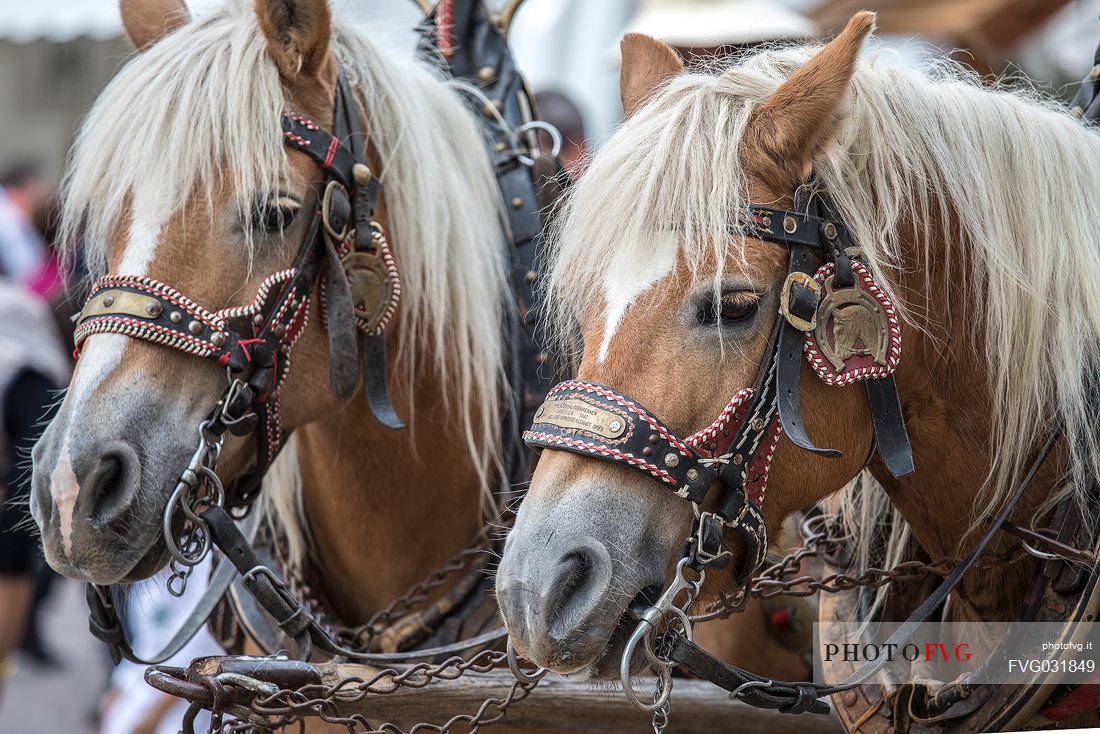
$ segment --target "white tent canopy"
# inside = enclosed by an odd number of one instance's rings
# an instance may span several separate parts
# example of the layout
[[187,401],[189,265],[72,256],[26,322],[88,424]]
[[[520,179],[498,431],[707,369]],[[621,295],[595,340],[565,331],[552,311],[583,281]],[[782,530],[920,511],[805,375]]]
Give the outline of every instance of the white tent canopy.
[[[66,42],[82,36],[100,39],[117,37],[122,31],[117,0],[0,0],[0,39],[21,43],[43,39],[55,42]],[[399,21],[410,23],[416,19],[418,11],[412,0],[334,0],[332,4],[342,15],[370,19],[384,17],[390,22]],[[194,13],[200,13],[225,4],[223,0],[187,0],[188,7]]]

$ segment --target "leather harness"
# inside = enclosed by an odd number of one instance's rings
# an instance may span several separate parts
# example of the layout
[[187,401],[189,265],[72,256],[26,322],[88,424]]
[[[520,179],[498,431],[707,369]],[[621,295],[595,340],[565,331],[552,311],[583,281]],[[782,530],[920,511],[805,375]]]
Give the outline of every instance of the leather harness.
[[[231,382],[200,431],[219,448],[221,435],[258,433],[256,463],[229,493],[223,490],[212,467],[193,460],[179,485],[190,490],[201,483],[214,484],[216,492],[179,505],[192,524],[199,526],[204,541],[186,549],[196,564],[213,545],[221,552],[205,595],[166,648],[148,659],[140,659],[130,647],[109,587],[87,586],[91,632],[109,646],[113,658],[154,665],[174,656],[210,617],[220,639],[237,638],[241,630],[274,653],[292,639],[302,660],[315,651],[367,664],[390,665],[444,657],[503,640],[503,629],[476,622],[450,640],[429,636],[417,650],[368,653],[348,648],[294,596],[279,572],[274,553],[256,541],[254,517],[247,517],[265,473],[286,439],[278,411],[278,393],[287,372],[292,347],[305,326],[310,298],[316,286],[322,298],[324,324],[330,336],[332,392],[347,400],[355,389],[355,367],[362,364],[365,394],[376,417],[393,430],[402,427],[386,394],[385,329],[400,297],[400,280],[382,228],[372,218],[382,187],[368,167],[353,94],[341,70],[334,102],[334,128],[331,134],[305,116],[287,113],[282,122],[285,144],[310,156],[325,172],[314,215],[293,266],[264,280],[251,305],[210,313],[168,285],[148,278],[111,276],[98,280],[77,325],[77,350],[91,333],[121,333],[216,361]],[[451,38],[462,40],[443,61],[454,78],[466,79],[500,100],[499,115],[482,119],[493,141],[498,182],[509,212],[508,249],[516,310],[506,309],[511,406],[503,417],[505,479],[500,486],[497,503],[504,506],[513,488],[527,483],[533,456],[521,442],[518,426],[527,424],[551,384],[531,305],[541,242],[543,204],[534,180],[534,166],[561,185],[567,179],[556,160],[544,156],[531,159],[538,143],[516,139],[532,121],[533,105],[504,37],[478,0],[455,0],[449,19]],[[389,301],[374,314],[364,314],[348,289],[363,261],[392,282]],[[481,620],[480,602],[492,601],[483,582],[472,599],[456,600],[453,609]],[[423,55],[436,56],[434,12],[420,28]],[[496,69],[493,78],[485,79],[484,69]],[[488,578],[474,568],[478,581]]]
[[[715,511],[700,512],[694,532],[693,567],[726,567],[733,556],[721,548],[727,530],[737,535],[746,547],[745,559],[734,575],[742,586],[765,559],[767,533],[761,512],[772,456],[781,433],[802,449],[835,459],[841,452],[814,446],[804,430],[800,408],[801,360],[818,311],[821,289],[814,275],[820,271],[840,287],[855,287],[857,276],[867,277],[867,267],[848,253],[855,251],[846,227],[828,211],[828,203],[801,187],[794,212],[749,205],[733,228],[734,232],[784,246],[791,253],[779,311],[755,385],[737,392],[712,424],[682,440],[651,412],[612,388],[591,382],[568,381],[552,389],[525,437],[529,446],[567,451],[618,463],[640,472],[697,506],[702,504],[714,486],[722,487]],[[900,354],[900,344],[882,372],[845,373],[833,379],[836,384],[865,380],[878,449],[890,471],[899,477],[913,472],[912,457],[892,374]],[[598,410],[612,430],[592,433],[568,414],[584,410],[582,403]],[[891,329],[898,328],[892,305],[888,305]],[[825,259],[830,267],[821,271]]]
[[[291,112],[282,118],[284,144],[309,156],[325,175],[306,234],[291,267],[263,279],[251,304],[211,312],[166,283],[144,276],[108,275],[97,280],[79,317],[75,335],[77,353],[91,334],[115,332],[211,360],[226,371],[228,387],[202,427],[203,442],[215,447],[214,462],[226,432],[239,436],[256,435],[256,463],[228,493],[222,487],[211,463],[195,462],[183,473],[165,515],[165,540],[179,561],[189,566],[200,562],[213,544],[232,562],[241,557],[246,542],[230,516],[243,518],[253,506],[262,478],[287,439],[279,409],[280,390],[288,373],[293,347],[306,326],[314,290],[321,290],[332,357],[330,378],[334,394],[343,399],[351,397],[361,368],[366,398],[378,420],[392,429],[403,427],[389,401],[386,384],[385,329],[396,308],[401,286],[383,229],[372,219],[382,186],[367,165],[353,94],[341,69],[334,102],[334,133],[328,132],[310,118]],[[108,644],[116,661],[121,657],[140,662],[128,645],[108,588],[89,585],[88,595],[92,633]],[[370,324],[360,318],[366,304],[354,303],[349,281],[364,257],[396,285]],[[202,624],[233,574],[222,566],[214,572],[215,583],[184,630],[152,662],[157,662],[173,655]],[[178,521],[170,516],[177,500],[201,543],[177,542]],[[274,606],[282,595],[261,579],[254,583]],[[251,566],[236,569],[243,574],[256,573]]]
[[[764,560],[768,540],[762,513],[771,459],[781,432],[800,448],[825,457],[838,457],[840,452],[815,446],[806,435],[800,413],[799,383],[803,354],[827,385],[865,382],[877,449],[886,467],[899,478],[914,471],[911,451],[892,374],[900,358],[900,334],[892,304],[884,297],[827,197],[802,186],[796,194],[794,211],[748,205],[731,232],[787,247],[791,256],[776,321],[755,386],[738,391],[711,425],[682,440],[653,413],[613,388],[591,382],[570,381],[553,388],[525,438],[529,445],[615,462],[643,474],[694,505],[696,519],[675,579],[655,605],[630,610],[640,622],[623,658],[622,679],[629,698],[640,708],[656,712],[667,700],[671,679],[652,706],[636,699],[630,686],[630,659],[639,638],[657,634],[661,619],[671,611],[686,621],[686,608],[673,604],[678,593],[693,586],[681,574],[685,566],[701,571],[729,566],[733,555],[724,545],[727,530],[743,543],[744,559],[733,575],[742,587]],[[886,662],[884,657],[864,665],[836,684],[775,681],[722,662],[691,641],[687,623],[666,625],[658,644],[646,641],[652,662],[669,670],[676,665],[713,683],[750,705],[792,713],[829,713],[825,697],[856,689],[873,678]],[[1055,431],[1035,458],[1024,479],[968,554],[885,643],[902,646],[941,606],[1001,530],[1061,435]],[[832,353],[862,308],[881,310],[879,356],[876,362],[864,357],[873,348],[848,346],[839,357]],[[844,323],[827,301],[835,296],[836,302],[854,306]],[[713,510],[698,509],[716,486],[719,494]],[[875,340],[865,331],[863,341]]]
[[[504,480],[494,490],[498,511],[513,506],[532,475],[534,453],[523,444],[520,427],[530,425],[532,415],[552,385],[554,363],[541,346],[544,342],[534,305],[534,286],[541,263],[543,217],[570,182],[554,156],[537,154],[533,99],[513,59],[504,30],[494,20],[481,0],[451,0],[444,14],[438,4],[417,28],[420,56],[429,63],[440,64],[450,76],[476,88],[477,94],[465,92],[488,138],[498,184],[509,222],[505,244],[515,308],[506,308],[504,325],[509,389],[502,421]],[[382,646],[370,652],[387,654],[413,650],[447,650],[467,639],[501,633],[491,577],[476,566],[429,609],[408,615],[377,642]],[[232,583],[224,600],[211,617],[209,625],[219,642],[230,652],[240,652],[246,637],[269,655],[288,648],[292,640],[239,579]],[[295,573],[280,559],[278,529],[245,528],[251,544],[265,564],[309,589],[309,603],[319,611],[314,616],[331,619],[330,635],[337,640],[356,633],[354,627],[342,627],[317,587],[320,579],[308,568]]]

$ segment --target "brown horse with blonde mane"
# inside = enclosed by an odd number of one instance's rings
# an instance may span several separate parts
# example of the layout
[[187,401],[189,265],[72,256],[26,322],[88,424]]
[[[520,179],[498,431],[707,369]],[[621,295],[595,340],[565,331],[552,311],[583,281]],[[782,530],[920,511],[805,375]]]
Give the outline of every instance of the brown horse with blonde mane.
[[[311,293],[279,395],[283,429],[295,432],[263,491],[270,520],[289,538],[292,567],[323,589],[335,618],[361,623],[478,537],[499,479],[500,418],[504,396],[502,313],[511,296],[505,276],[504,225],[494,173],[481,131],[467,101],[429,64],[386,50],[356,29],[333,24],[327,0],[230,2],[225,9],[191,19],[182,0],[121,3],[124,25],[139,52],[104,91],[81,130],[67,176],[63,227],[73,253],[79,247],[92,273],[162,281],[214,313],[251,305],[268,277],[291,267],[318,204],[323,173],[314,159],[285,145],[283,114],[292,111],[332,130],[338,69],[352,87],[371,172],[385,184],[375,215],[388,239],[403,285],[400,305],[387,331],[391,403],[408,428],[392,431],[373,416],[360,384],[351,399],[338,399],[330,387],[330,346],[320,292]],[[199,426],[224,388],[225,368],[158,343],[94,331],[81,341],[78,366],[63,404],[34,451],[34,510],[50,564],[67,576],[104,585],[147,578],[169,560],[160,528],[170,493],[194,449]],[[255,455],[254,440],[228,436],[217,470],[229,488]],[[463,206],[450,205],[459,190]]]
[[[498,600],[516,651],[540,665],[575,676],[626,677],[638,661],[620,661],[640,612],[692,561],[707,547],[710,566],[699,598],[704,605],[736,591],[763,559],[764,533],[774,534],[786,517],[843,489],[865,508],[877,506],[875,482],[851,483],[861,472],[879,482],[923,552],[933,559],[963,556],[975,546],[1006,560],[974,567],[949,585],[946,621],[1008,621],[1022,618],[1040,563],[1009,533],[990,534],[988,517],[996,528],[1029,527],[1075,515],[1087,558],[1095,546],[1092,488],[1100,467],[1094,389],[1100,358],[1100,198],[1100,138],[1064,109],[1021,90],[990,89],[962,69],[944,62],[927,71],[859,58],[875,16],[862,12],[828,45],[758,50],[722,70],[686,72],[671,48],[637,34],[623,39],[622,97],[627,119],[592,161],[564,208],[546,284],[549,326],[564,338],[579,329],[585,345],[577,380],[555,387],[527,439],[545,450],[506,546],[497,579]],[[1051,687],[1025,704],[984,707],[990,727],[1049,725]],[[813,686],[790,687],[786,710],[816,710]],[[724,515],[712,489],[738,475],[733,515]],[[859,516],[857,541],[865,546],[884,530],[882,516]],[[905,430],[878,420],[895,384]],[[736,677],[738,696],[775,690],[770,681]],[[873,700],[845,721],[858,728],[887,704]],[[700,530],[710,518],[727,531],[724,546]],[[731,433],[758,441],[747,455],[729,442]],[[766,394],[777,412],[751,413]],[[1097,721],[1084,705],[1073,721]]]

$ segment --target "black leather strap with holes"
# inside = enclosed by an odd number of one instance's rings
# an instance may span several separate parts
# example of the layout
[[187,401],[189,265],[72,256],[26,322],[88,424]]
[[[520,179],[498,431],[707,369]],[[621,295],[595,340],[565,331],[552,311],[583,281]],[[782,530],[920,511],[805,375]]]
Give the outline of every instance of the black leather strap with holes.
[[884,378],[864,381],[873,425],[877,450],[885,465],[892,475],[899,478],[912,474],[915,470],[912,455],[911,447],[906,428],[894,377],[891,375]]
[[[879,656],[876,661],[867,662],[840,683],[832,685],[808,682],[775,681],[719,660],[677,632],[673,631],[670,659],[698,676],[735,694],[736,698],[756,707],[774,709],[787,713],[828,713],[830,708],[823,698],[855,688],[867,682],[887,664],[889,656]],[[1027,489],[1062,435],[1060,430],[1055,430],[1048,438],[1014,492],[967,555],[882,645],[900,648],[908,642],[923,623],[937,611],[983,554],[1019,503]]]
[[[780,316],[778,339],[775,345],[777,366],[776,379],[778,384],[776,398],[781,422],[785,434],[790,441],[800,448],[828,458],[839,458],[842,454],[838,450],[816,447],[806,433],[801,414],[800,385],[805,335]],[[812,277],[820,262],[814,248],[800,244],[790,247],[789,273],[800,272]],[[812,292],[796,283],[791,290],[791,301],[787,309],[796,314],[808,312],[813,317],[818,305],[816,292]]]

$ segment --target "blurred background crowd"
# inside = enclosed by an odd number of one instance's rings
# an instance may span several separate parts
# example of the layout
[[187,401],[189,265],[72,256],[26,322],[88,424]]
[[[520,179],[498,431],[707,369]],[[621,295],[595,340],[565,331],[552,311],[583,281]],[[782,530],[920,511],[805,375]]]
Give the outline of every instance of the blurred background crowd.
[[[138,734],[177,731],[181,713],[143,684],[141,667],[125,665],[113,670],[104,650],[86,632],[82,591],[77,583],[55,578],[41,558],[27,509],[25,484],[30,447],[69,377],[72,315],[78,308],[80,263],[60,263],[53,246],[53,215],[64,159],[80,119],[129,54],[115,0],[0,0],[0,499],[0,650],[0,732]],[[542,116],[563,133],[562,161],[574,176],[619,119],[617,41],[625,31],[639,31],[663,39],[693,62],[704,62],[766,42],[819,38],[837,30],[857,9],[877,10],[880,39],[905,62],[916,63],[948,53],[990,79],[1008,74],[1067,100],[1091,65],[1100,30],[1100,0],[526,0],[514,23],[511,38],[519,64],[537,93]],[[129,626],[136,648],[150,651],[167,638],[188,609],[187,601],[167,597],[162,580],[152,580],[130,615]],[[420,10],[412,0],[332,0],[339,15],[367,23],[409,51]],[[200,636],[179,656],[185,659],[218,652],[211,639]],[[188,0],[194,14],[225,0]]]

